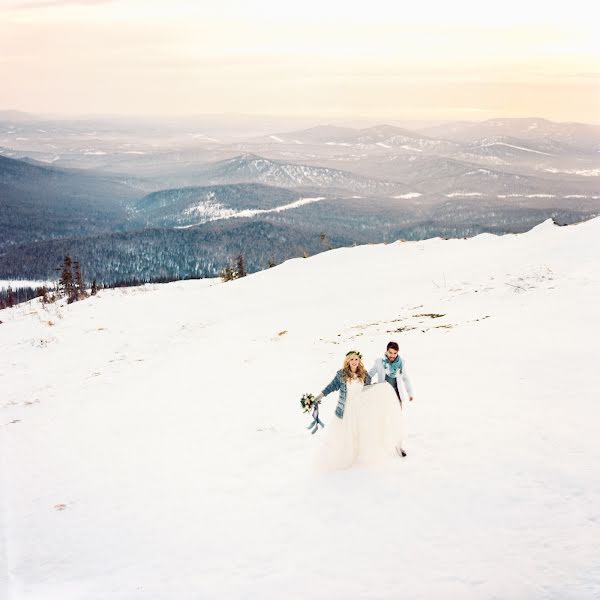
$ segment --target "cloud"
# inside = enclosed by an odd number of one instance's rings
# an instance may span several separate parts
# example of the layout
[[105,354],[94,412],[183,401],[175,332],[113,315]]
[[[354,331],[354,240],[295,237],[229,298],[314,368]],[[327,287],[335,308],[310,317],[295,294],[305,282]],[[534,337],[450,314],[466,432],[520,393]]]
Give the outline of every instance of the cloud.
[[20,0],[18,1],[14,0],[8,7],[9,10],[24,10],[70,6],[88,6],[114,3],[117,0]]

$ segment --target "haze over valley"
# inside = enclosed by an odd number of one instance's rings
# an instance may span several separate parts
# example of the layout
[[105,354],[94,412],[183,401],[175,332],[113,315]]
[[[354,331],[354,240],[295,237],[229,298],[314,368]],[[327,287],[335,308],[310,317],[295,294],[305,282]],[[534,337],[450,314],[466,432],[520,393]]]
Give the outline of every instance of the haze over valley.
[[600,209],[600,126],[580,123],[559,123],[539,118],[506,118],[481,121],[379,123],[367,120],[334,119],[329,123],[308,118],[219,115],[164,119],[112,117],[61,118],[39,116],[16,111],[0,111],[0,279],[49,279],[66,254],[76,254],[86,266],[86,274],[107,283],[128,279],[207,277],[217,275],[232,257],[243,253],[252,272],[292,257],[314,254],[333,247],[434,237],[468,237],[482,232],[503,233],[523,232],[550,217],[563,225],[595,217]]

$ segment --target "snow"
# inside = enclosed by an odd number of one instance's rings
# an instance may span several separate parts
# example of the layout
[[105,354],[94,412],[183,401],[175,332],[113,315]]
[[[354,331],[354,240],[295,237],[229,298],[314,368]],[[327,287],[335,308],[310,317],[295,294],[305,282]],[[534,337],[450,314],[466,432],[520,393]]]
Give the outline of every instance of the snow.
[[235,216],[242,217],[250,217],[261,214],[280,212],[296,208],[308,204],[320,201],[325,199],[325,197],[313,197],[309,198],[302,198],[291,203],[270,209],[246,209],[238,212]]
[[376,145],[386,148],[390,148],[393,147],[389,145],[382,142],[376,142]]
[[18,280],[14,279],[8,280],[4,280],[0,279],[0,290],[4,290],[10,287],[14,289],[30,287],[34,288],[44,286],[52,286],[57,282],[52,282],[40,280]]
[[555,168],[544,168],[544,170],[548,172],[555,173],[574,174],[589,177],[595,177],[600,176],[600,168],[592,169],[574,169],[562,170]]
[[482,174],[489,175],[497,179],[498,175],[497,173],[493,173],[490,171],[486,169],[476,169],[476,170],[465,173],[465,175],[473,175]]
[[413,147],[406,145],[402,145],[401,148],[408,150],[419,152],[423,152],[423,150],[418,148]]
[[451,193],[445,194],[446,197],[472,197],[481,196],[485,195],[483,193],[475,192],[455,192]]
[[[544,194],[540,193],[536,194],[527,194],[511,193],[509,194],[498,194],[497,197],[500,198],[511,198],[515,197],[526,198],[553,198],[557,196],[553,194]],[[564,196],[564,198],[571,198],[576,196]]]
[[275,213],[297,208],[304,205],[320,201],[325,199],[325,197],[313,197],[309,198],[301,198],[293,202],[270,209],[246,209],[237,211],[226,207],[218,202],[209,201],[205,201],[195,206],[187,208],[184,212],[185,215],[196,214],[200,215],[203,220],[201,223],[174,227],[177,229],[187,229],[211,220],[237,218],[243,218],[252,217],[260,214]]
[[[233,209],[228,208],[224,205],[218,202],[211,200],[204,200],[198,204],[187,208],[182,212],[185,217],[193,216],[201,219],[200,224],[214,220],[239,217],[238,212]],[[176,226],[175,229],[185,229],[197,226],[198,223],[181,226]]]
[[200,139],[206,141],[215,142],[219,142],[219,140],[201,133],[189,133],[188,135],[193,138],[196,139]]
[[279,137],[274,135],[270,135],[269,137],[275,141],[282,143],[284,143],[284,140]]
[[394,199],[411,199],[419,197],[423,194],[415,192],[411,192],[409,193],[393,196]]
[[488,147],[498,145],[505,146],[534,153],[545,155],[552,156],[552,154],[532,149],[515,145],[509,144],[502,142],[493,142],[491,143],[483,144],[482,147]]
[[[43,307],[35,301],[0,313],[0,375],[2,422],[2,571],[6,576],[2,597],[11,600],[263,599],[466,599],[591,600],[600,596],[600,489],[598,419],[600,328],[600,218],[577,225],[557,228],[548,221],[526,234],[376,245],[340,249],[286,263],[234,282],[192,281],[105,291],[80,303]],[[360,349],[369,365],[391,339],[397,339],[416,390],[415,401],[405,408],[407,457],[372,468],[353,469],[319,477],[312,471],[313,456],[328,428],[311,437],[298,404],[302,392],[318,392],[331,378],[349,349]],[[324,402],[323,421],[330,424],[336,399],[330,395]]]

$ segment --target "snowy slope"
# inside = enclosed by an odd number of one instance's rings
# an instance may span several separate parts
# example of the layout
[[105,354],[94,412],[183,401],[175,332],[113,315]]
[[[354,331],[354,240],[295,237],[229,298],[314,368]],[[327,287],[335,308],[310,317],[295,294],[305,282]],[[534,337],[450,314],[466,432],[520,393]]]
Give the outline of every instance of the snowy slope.
[[[574,226],[558,228],[547,222],[526,234],[345,248],[287,263],[234,282],[194,281],[110,291],[68,307],[24,305],[0,314],[0,374],[2,431],[3,557],[6,562],[3,598],[57,600],[253,598],[379,599],[592,599],[600,596],[600,489],[597,391],[599,387],[600,218]],[[313,457],[327,429],[311,437],[297,403],[302,392],[320,390],[332,377],[347,350],[357,347],[370,363],[391,339],[398,340],[416,390],[415,400],[405,411],[408,457],[375,468],[353,469],[322,477],[313,474]],[[330,423],[336,398],[326,398],[324,421]]]

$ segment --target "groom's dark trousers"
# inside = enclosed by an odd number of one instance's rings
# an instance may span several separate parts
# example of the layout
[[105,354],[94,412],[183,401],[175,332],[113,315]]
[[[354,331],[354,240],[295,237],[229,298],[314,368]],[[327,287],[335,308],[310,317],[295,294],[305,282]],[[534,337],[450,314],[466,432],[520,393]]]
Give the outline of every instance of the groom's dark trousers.
[[400,407],[402,404],[401,398],[399,392],[397,379],[393,378],[386,374],[385,379],[392,387],[393,387],[396,394],[400,403]]

